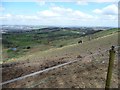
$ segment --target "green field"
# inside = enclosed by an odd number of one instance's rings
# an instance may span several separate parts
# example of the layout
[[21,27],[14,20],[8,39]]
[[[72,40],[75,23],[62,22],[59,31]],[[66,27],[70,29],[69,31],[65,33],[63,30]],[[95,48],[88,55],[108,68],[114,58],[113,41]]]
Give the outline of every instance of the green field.
[[[79,40],[75,42],[74,41],[75,39],[80,37],[83,36],[84,30],[77,30],[71,29],[73,30],[66,29],[62,29],[58,28],[55,30],[51,30],[53,29],[47,30],[46,29],[42,30],[43,29],[34,30],[27,32],[10,32],[2,35],[3,53],[3,59],[6,60],[11,58],[20,57],[21,55],[25,55],[28,52],[34,52],[47,50],[53,48],[58,48],[68,45],[75,43],[77,43]],[[90,34],[95,33],[95,31],[87,31],[85,36]],[[17,50],[15,51],[11,50],[11,48],[17,48]]]
[[[91,37],[95,37],[90,39],[90,36],[86,36],[78,38],[73,39],[75,43],[71,44],[58,48],[53,48],[46,50],[42,51],[38,51],[33,53],[30,52],[25,55],[20,56],[22,57],[8,59],[7,61],[3,63],[4,67],[3,76],[4,81],[10,80],[11,79],[29,74],[38,71],[54,66],[56,66],[62,62],[67,62],[77,60],[79,60],[75,63],[73,63],[44,73],[18,81],[17,83],[13,82],[14,83],[3,86],[5,87],[27,87],[25,88],[32,87],[42,88],[48,87],[52,88],[53,87],[59,87],[57,88],[67,87],[72,88],[70,87],[81,88],[104,88],[106,78],[106,74],[108,65],[109,58],[109,54],[108,49],[109,51],[112,45],[118,46],[118,35],[119,33],[117,29],[110,29],[112,30],[103,31],[93,34],[91,34]],[[118,87],[118,69],[117,67],[118,63],[117,52],[116,54],[113,73],[111,87],[115,88]],[[75,42],[82,38],[85,41],[82,43]],[[80,55],[82,59],[77,57]],[[93,56],[88,56],[91,55]]]
[[[84,42],[90,41],[104,36],[111,35],[119,31],[118,29],[112,29],[103,31],[95,32],[91,34],[92,33],[89,33],[85,35],[79,34],[82,33],[83,33],[83,31],[71,30],[64,30],[64,29],[62,30],[54,31],[50,32],[52,31],[43,32],[42,30],[34,31],[33,31],[29,33],[10,33],[3,35],[3,61],[5,62],[9,60],[10,59],[18,58],[24,56],[28,56],[32,54],[32,53],[43,53],[43,54],[40,55],[44,55],[43,56],[47,54],[45,54],[42,52],[49,52],[53,50],[61,49],[62,51],[63,47],[65,49],[70,46],[69,45],[75,49],[74,46],[74,44],[77,44],[79,47],[78,41],[82,40],[84,45]],[[14,48],[15,47],[18,49],[15,51],[11,50],[10,48]],[[87,48],[91,48],[89,47],[91,46],[87,47],[86,44],[84,49]],[[98,44],[99,42],[102,46],[102,42],[98,41]],[[105,43],[104,41],[103,43]],[[71,49],[72,51],[72,48]]]

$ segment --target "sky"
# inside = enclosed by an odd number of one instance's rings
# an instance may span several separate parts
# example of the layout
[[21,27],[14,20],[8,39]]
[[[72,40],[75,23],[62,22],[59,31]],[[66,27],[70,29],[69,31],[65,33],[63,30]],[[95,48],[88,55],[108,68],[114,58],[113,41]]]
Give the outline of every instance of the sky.
[[118,0],[85,0],[69,1],[69,0],[65,2],[66,1],[61,1],[47,0],[49,1],[43,0],[25,0],[27,1],[19,0],[21,1],[13,0],[12,2],[9,0],[3,0],[0,6],[0,19],[1,23],[0,24],[11,25],[35,25],[54,26],[104,26],[117,27],[118,25]]

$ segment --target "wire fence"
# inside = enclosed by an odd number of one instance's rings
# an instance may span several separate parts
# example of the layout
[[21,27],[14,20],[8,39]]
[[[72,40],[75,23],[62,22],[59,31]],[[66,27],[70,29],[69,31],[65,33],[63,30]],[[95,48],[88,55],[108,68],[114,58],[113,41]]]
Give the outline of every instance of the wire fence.
[[[42,70],[36,72],[23,76],[13,79],[0,83],[0,86],[11,83],[21,80],[25,79],[29,77],[34,76],[38,74],[42,74],[41,73],[49,71],[57,68],[62,67],[66,65],[72,64],[73,63],[78,61],[80,60],[76,60],[68,62],[55,66]],[[98,52],[96,53],[94,53],[90,55],[85,56],[82,58],[81,59],[88,57],[90,57],[98,54],[100,53]],[[120,49],[120,46],[115,46],[115,48],[114,48],[117,54],[118,52],[119,54],[118,49],[119,47]],[[104,50],[100,52],[101,53],[108,52],[110,50]]]

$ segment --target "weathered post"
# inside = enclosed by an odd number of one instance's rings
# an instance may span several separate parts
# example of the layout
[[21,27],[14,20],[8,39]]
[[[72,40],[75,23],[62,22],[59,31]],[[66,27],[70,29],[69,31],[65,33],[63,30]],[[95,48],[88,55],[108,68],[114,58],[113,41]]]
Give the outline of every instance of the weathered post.
[[106,82],[105,90],[109,90],[112,76],[112,71],[114,63],[115,55],[115,49],[114,51],[115,47],[113,45],[109,51],[109,62],[108,69],[107,73]]

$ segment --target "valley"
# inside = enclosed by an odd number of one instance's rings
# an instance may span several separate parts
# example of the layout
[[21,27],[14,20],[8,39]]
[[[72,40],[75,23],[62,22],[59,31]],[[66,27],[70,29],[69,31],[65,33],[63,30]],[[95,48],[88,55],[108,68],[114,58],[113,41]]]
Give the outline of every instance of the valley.
[[[34,34],[33,31],[28,33],[16,33],[10,38],[10,33],[7,35],[3,36],[3,40],[7,40],[6,37],[9,37],[8,40],[12,42],[17,42],[9,45],[13,45],[14,48],[16,44],[18,47],[17,46],[18,51],[11,51],[6,53],[9,54],[4,56],[10,56],[15,53],[18,52],[20,53],[15,55],[17,56],[8,57],[4,59],[3,58],[3,63],[2,67],[3,71],[3,82],[10,80],[36,72],[42,70],[72,61],[77,60],[76,62],[45,72],[14,82],[4,85],[2,86],[5,87],[11,87],[15,88],[22,87],[48,88],[48,87],[52,88],[56,87],[61,88],[65,87],[68,88],[104,88],[107,69],[108,62],[109,58],[109,54],[108,50],[110,49],[112,45],[117,46],[118,46],[118,37],[119,29],[112,29],[95,31],[93,30],[88,32],[84,30],[83,31],[88,33],[84,34],[83,35],[82,30],[73,30],[81,33],[76,33],[70,30],[62,30],[55,31],[51,29],[51,32],[48,32],[49,34],[44,34],[48,31],[44,31],[45,33],[43,34],[38,34],[38,32]],[[111,87],[118,87],[117,75],[118,71],[117,69],[118,65],[118,58],[119,53],[117,51],[115,62],[113,76],[112,83],[113,83]],[[39,38],[30,43],[31,39],[32,41],[32,35],[37,37]],[[13,46],[11,46],[7,47],[7,44],[5,44],[5,49],[4,47],[3,52],[5,52],[4,50],[9,50],[9,48]],[[41,41],[40,37],[44,38],[42,39],[41,43],[35,42],[40,39]],[[29,46],[30,47],[25,53],[24,49]],[[29,34],[31,38],[27,38]],[[81,40],[83,42],[79,43],[77,43]],[[47,44],[48,48],[44,48]],[[41,44],[43,44],[43,47],[41,47]],[[20,44],[23,41],[24,43]],[[49,44],[47,43],[45,42],[49,42]],[[25,41],[22,40],[26,39]],[[50,41],[48,40],[51,39]]]

